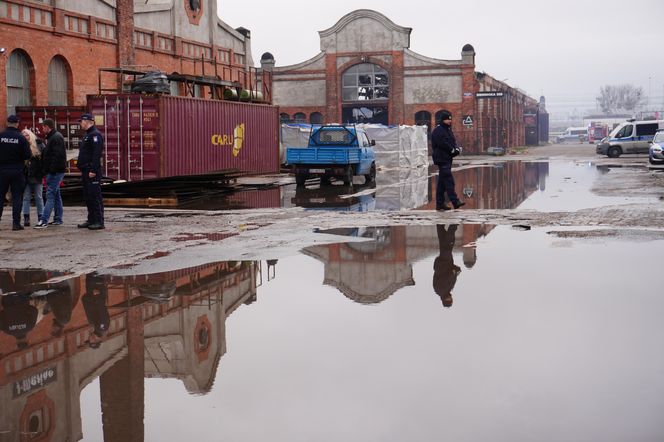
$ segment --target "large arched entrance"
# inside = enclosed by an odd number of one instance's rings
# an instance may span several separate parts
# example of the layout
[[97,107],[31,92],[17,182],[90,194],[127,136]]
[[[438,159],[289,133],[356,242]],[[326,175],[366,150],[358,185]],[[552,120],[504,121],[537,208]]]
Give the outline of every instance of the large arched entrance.
[[389,73],[380,66],[370,63],[361,63],[351,67],[342,74],[342,117],[343,123],[374,123],[387,125],[389,120],[388,108],[389,104]]

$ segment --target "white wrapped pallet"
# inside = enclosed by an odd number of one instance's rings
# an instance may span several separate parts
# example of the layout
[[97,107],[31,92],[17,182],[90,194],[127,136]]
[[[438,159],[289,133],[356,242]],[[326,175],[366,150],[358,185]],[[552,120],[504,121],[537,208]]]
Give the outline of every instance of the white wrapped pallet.
[[427,126],[389,126],[369,124],[356,125],[365,129],[369,138],[376,141],[374,148],[376,159],[376,163],[379,168],[391,169],[400,168],[414,168],[428,165]]

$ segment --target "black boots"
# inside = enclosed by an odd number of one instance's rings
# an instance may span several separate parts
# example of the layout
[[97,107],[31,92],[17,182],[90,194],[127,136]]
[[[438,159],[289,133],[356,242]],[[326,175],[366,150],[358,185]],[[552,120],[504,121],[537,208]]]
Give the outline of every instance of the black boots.
[[23,225],[27,227],[30,226],[30,215],[28,214],[29,215],[24,215],[24,223]]

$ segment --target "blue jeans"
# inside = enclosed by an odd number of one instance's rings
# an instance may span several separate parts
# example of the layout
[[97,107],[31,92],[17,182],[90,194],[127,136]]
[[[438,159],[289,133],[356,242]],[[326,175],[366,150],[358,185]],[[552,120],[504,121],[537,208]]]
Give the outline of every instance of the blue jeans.
[[62,222],[63,208],[60,191],[60,184],[64,177],[64,173],[50,173],[46,175],[47,195],[46,204],[45,204],[41,219],[44,222],[48,223],[52,211],[54,211],[54,222]]
[[41,181],[38,183],[27,183],[24,191],[23,200],[23,216],[30,216],[30,206],[32,196],[34,193],[34,197],[37,214],[38,221],[40,220],[43,212],[44,207],[43,194],[43,186]]

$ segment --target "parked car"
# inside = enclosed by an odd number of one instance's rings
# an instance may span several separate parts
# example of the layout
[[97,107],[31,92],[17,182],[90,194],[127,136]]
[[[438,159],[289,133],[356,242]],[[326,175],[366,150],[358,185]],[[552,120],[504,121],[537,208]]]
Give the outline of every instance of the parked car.
[[649,160],[650,164],[664,164],[664,130],[658,130],[655,134],[652,143],[649,148]]
[[596,153],[602,155],[606,155],[612,158],[616,158],[623,154],[644,154],[649,152],[649,145],[657,131],[664,128],[664,120],[647,120],[639,121],[631,119],[619,125],[604,139],[596,146]]
[[568,127],[564,132],[556,137],[556,142],[559,143],[571,142],[574,143],[582,143],[588,140],[588,127]]

